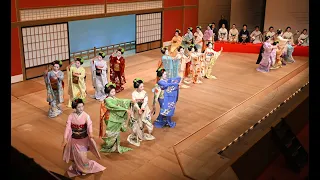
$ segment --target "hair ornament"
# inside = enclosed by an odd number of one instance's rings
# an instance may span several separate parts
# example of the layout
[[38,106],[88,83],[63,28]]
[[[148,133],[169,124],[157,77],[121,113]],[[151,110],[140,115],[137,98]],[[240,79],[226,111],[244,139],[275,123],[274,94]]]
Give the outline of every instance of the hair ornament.
[[203,28],[200,26],[195,27],[201,29]]
[[181,32],[182,31],[178,29],[174,30],[180,34]]
[[134,81],[134,82],[138,82],[140,79],[143,83],[143,80],[139,78],[135,78]]
[[79,59],[80,63],[84,63],[84,59],[82,57],[78,57],[75,59]]
[[164,47],[163,47],[160,49],[164,51],[169,49],[168,48],[167,46],[166,46]]
[[123,53],[125,52],[124,48],[119,48],[119,50],[122,54]]
[[57,60],[59,61],[59,65],[62,66],[63,64],[61,60]]
[[113,83],[111,82],[110,81],[107,85],[106,83],[106,87],[109,88],[110,85],[111,87],[111,85],[115,87],[117,86]]
[[211,24],[207,25],[210,27],[213,25]]
[[187,28],[191,31],[194,29],[191,27]]
[[84,99],[80,98],[75,98],[72,100],[76,103],[79,103],[80,101],[81,99],[83,103],[84,101]]
[[164,69],[160,67],[161,68],[158,68],[156,72],[158,72],[164,70]]
[[104,57],[107,55],[103,52],[101,51],[100,50],[99,55],[100,55]]

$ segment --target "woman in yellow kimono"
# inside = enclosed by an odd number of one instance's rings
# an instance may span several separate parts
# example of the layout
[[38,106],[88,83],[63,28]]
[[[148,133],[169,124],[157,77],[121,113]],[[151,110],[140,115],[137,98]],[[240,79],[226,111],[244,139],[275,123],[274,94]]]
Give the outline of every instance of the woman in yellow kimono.
[[191,64],[192,80],[194,84],[198,84],[202,83],[201,78],[202,80],[202,76],[201,72],[203,71],[202,68],[202,53],[197,52],[197,49],[193,43],[189,48],[189,57],[191,60]]
[[216,61],[220,55],[223,49],[223,47],[220,48],[222,49],[218,52],[214,51],[214,48],[213,43],[209,42],[207,45],[207,47],[204,52],[204,56],[205,58],[204,62],[205,66],[204,72],[203,74],[205,78],[212,79],[218,79],[210,73],[212,73],[212,68]]
[[[71,107],[71,104],[72,100],[77,99],[83,99],[83,101],[86,97],[86,92],[85,73],[85,69],[81,66],[84,62],[83,58],[76,58],[74,62],[73,62],[67,67],[68,85],[68,93],[70,97],[69,100],[67,107]],[[76,65],[74,66],[70,66],[74,64]]]
[[176,29],[175,34],[176,35],[172,38],[171,43],[170,52],[170,56],[175,57],[177,54],[178,53],[177,50],[182,43],[182,37],[180,36],[181,32],[179,29]]
[[286,65],[283,59],[287,52],[287,47],[288,39],[284,39],[282,36],[282,30],[280,29],[276,31],[275,38],[275,43],[279,44],[278,45],[278,49],[276,51],[276,57],[275,62],[271,68],[269,69],[277,69],[281,67],[283,66],[281,65]]

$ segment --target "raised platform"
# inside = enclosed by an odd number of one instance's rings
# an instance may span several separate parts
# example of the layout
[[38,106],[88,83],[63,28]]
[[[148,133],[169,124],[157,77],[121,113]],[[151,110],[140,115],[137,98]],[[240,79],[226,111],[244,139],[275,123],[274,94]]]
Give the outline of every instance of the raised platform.
[[[188,89],[181,90],[176,112],[173,120],[177,122],[176,128],[154,129],[156,140],[142,143],[140,148],[129,145],[126,141],[129,132],[121,134],[121,144],[131,147],[135,150],[122,154],[115,153],[104,155],[98,162],[107,167],[103,173],[88,175],[83,179],[124,179],[137,180],[144,179],[165,180],[188,179],[183,173],[172,146],[193,134],[214,120],[236,107],[243,106],[244,101],[271,86],[276,88],[275,83],[284,78],[290,80],[288,75],[294,71],[300,71],[308,67],[308,57],[295,57],[296,63],[288,65],[280,69],[265,73],[255,71],[257,54],[231,53],[223,53],[220,57],[213,69],[213,74],[217,76],[218,80],[204,80],[203,84],[193,85]],[[38,78],[12,85],[12,114],[11,125],[12,129],[11,138],[12,146],[29,156],[45,168],[51,171],[64,174],[69,165],[65,164],[62,160],[62,151],[61,144],[67,116],[73,111],[63,105],[64,113],[53,120],[47,117],[48,106],[43,78]],[[254,121],[249,118],[238,118],[227,125],[227,121],[217,121],[211,131],[217,133],[212,137],[218,141],[207,140],[204,145],[211,146],[211,150],[187,140],[183,146],[178,147],[179,152],[184,153],[190,148],[197,151],[200,156],[194,157],[195,161],[185,161],[187,164],[200,165],[199,161],[208,160],[212,161],[209,168],[219,161],[218,152],[245,129],[249,128]],[[151,90],[154,84],[155,76],[155,70],[158,60],[162,57],[159,49],[127,57],[126,73],[127,77],[127,83],[124,91],[117,95],[120,98],[130,98],[133,90],[132,80],[137,77],[144,79],[145,83],[145,88],[149,95],[150,105],[152,101]],[[88,97],[84,108],[93,120],[94,134],[97,138],[99,129],[99,111],[100,103]],[[90,95],[94,93],[91,83],[91,73],[87,70],[87,90]],[[295,77],[299,83],[308,80],[308,76]],[[259,108],[254,111],[265,113],[265,108]],[[101,139],[95,138],[98,145],[102,143]],[[67,88],[65,88],[65,100],[68,100],[67,93]],[[210,168],[204,175],[210,176]],[[193,136],[197,142],[200,136]],[[90,158],[96,159],[89,153]],[[216,155],[218,158],[209,159]],[[219,127],[225,124],[224,129]],[[253,103],[246,104],[247,107]],[[235,131],[229,127],[236,128]],[[292,83],[287,86],[292,87]],[[266,95],[271,91],[267,91]],[[153,120],[157,117],[153,116]]]
[[[218,51],[223,47],[223,51],[226,52],[231,52],[248,53],[252,53],[259,54],[262,44],[256,44],[248,43],[244,44],[236,43],[237,44],[231,43],[227,43],[215,42],[215,50]],[[296,46],[293,53],[293,56],[300,56],[309,57],[309,47],[300,46]]]

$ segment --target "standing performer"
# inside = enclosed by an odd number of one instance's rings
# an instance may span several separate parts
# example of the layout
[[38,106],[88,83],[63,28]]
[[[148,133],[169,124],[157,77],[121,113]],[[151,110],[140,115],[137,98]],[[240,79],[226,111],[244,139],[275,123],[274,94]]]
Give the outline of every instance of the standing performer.
[[[178,74],[178,76],[173,76],[176,77],[181,77],[181,82],[182,80],[185,84],[189,84],[191,83],[189,79],[190,70],[190,66],[187,70],[187,65],[190,61],[190,60],[185,54],[184,49],[181,45],[178,49],[179,52],[175,58],[174,62],[175,61],[179,61]],[[188,88],[191,86],[188,86],[183,84],[182,83],[181,88]],[[175,66],[174,67],[175,69]]]
[[209,42],[206,49],[204,53],[205,59],[204,64],[205,62],[204,76],[205,78],[212,79],[218,79],[210,73],[212,73],[212,68],[215,63],[217,59],[220,55],[223,49],[221,46],[221,50],[218,52],[214,51],[213,48],[214,48],[212,43]]
[[110,65],[110,81],[115,84],[116,84],[116,92],[118,93],[125,89],[123,87],[123,86],[126,82],[124,70],[125,70],[125,60],[123,56],[124,50],[123,48],[120,48],[109,57]]
[[266,42],[264,42],[263,47],[262,57],[261,61],[259,63],[259,67],[255,70],[262,72],[269,72],[270,70],[270,68],[273,62],[272,61],[271,53],[273,49],[277,49],[277,46],[270,43],[271,41],[269,36],[266,37]]
[[247,31],[247,25],[245,24],[244,23],[243,28],[239,33],[239,42],[244,43],[249,43],[250,41],[249,35],[250,36],[248,29]]
[[105,53],[101,52],[100,51],[97,58],[92,59],[91,63],[92,79],[92,83],[95,90],[95,93],[94,98],[98,100],[103,101],[106,97],[104,90],[105,85],[108,83],[108,71],[107,62],[102,59],[106,57]]
[[[79,98],[84,100],[86,97],[86,92],[85,73],[85,69],[81,66],[84,62],[83,58],[76,58],[74,62],[73,62],[67,67],[68,83],[68,91],[69,97],[70,95],[68,106],[66,107],[71,107],[71,103],[73,99],[79,99]],[[75,67],[71,65],[75,64]]]
[[303,33],[299,36],[298,41],[298,45],[303,46],[309,46],[309,38],[307,34],[307,29],[305,29],[301,32]]
[[48,115],[51,119],[61,114],[62,112],[61,107],[60,109],[59,105],[64,102],[64,98],[63,93],[64,93],[63,88],[63,83],[64,73],[58,69],[62,66],[62,62],[61,60],[57,60],[52,63],[54,69],[48,72],[47,70],[44,74],[44,78],[47,91],[47,103],[48,101],[50,106],[49,110]]
[[[132,108],[133,109],[133,113],[131,117],[129,125],[132,130],[132,133],[128,136],[127,141],[132,144],[136,146],[140,146],[140,141],[145,140],[153,140],[156,138],[151,134],[153,130],[153,123],[152,125],[150,110],[148,106],[148,95],[146,91],[144,91],[144,87],[143,80],[137,78],[133,80],[133,85],[135,89],[135,90],[132,94],[132,98],[135,102]],[[144,126],[146,126],[148,131],[148,133],[144,133]]]
[[176,56],[178,47],[181,46],[182,42],[182,37],[180,36],[181,32],[179,29],[176,29],[175,34],[171,41],[170,54],[170,56],[174,57]]
[[[122,153],[132,150],[131,148],[120,146],[120,132],[125,132],[127,128],[127,122],[126,122],[130,116],[131,112],[130,109],[132,102],[132,100],[128,99],[119,99],[115,97],[116,91],[116,85],[111,83],[108,83],[105,88],[105,92],[108,96],[105,100],[105,105],[106,111],[104,114],[106,126],[106,137],[102,137],[103,141],[104,139],[104,144],[102,144],[100,152],[107,153],[109,153],[117,151],[121,154]],[[102,136],[101,130],[104,127],[100,127],[100,136]]]
[[154,124],[156,128],[161,128],[167,125],[172,128],[176,127],[176,122],[172,121],[172,116],[174,115],[176,104],[178,100],[179,88],[179,84],[181,80],[181,78],[180,77],[172,78],[168,79],[166,75],[165,69],[160,68],[155,72],[157,72],[157,76],[159,80],[153,90],[154,94],[152,114],[156,111],[156,106],[155,108],[156,101],[158,101],[160,106],[160,111],[158,116],[157,119]]
[[201,26],[197,26],[196,31],[194,34],[195,41],[194,43],[196,46],[199,52],[201,52],[201,51],[203,47],[203,39],[202,41],[203,37],[203,33],[201,31]]
[[283,62],[283,57],[286,56],[287,52],[287,45],[289,40],[282,37],[282,33],[283,33],[281,29],[279,29],[275,35],[275,40],[279,42],[278,46],[277,55],[277,60],[281,59],[280,60],[282,61],[280,61],[282,65],[286,65],[284,61]]
[[196,46],[192,44],[189,48],[189,56],[191,60],[191,61],[192,79],[194,84],[198,84],[202,83],[201,78],[202,80],[202,70],[203,72],[202,65],[202,53],[197,52]]
[[229,40],[231,43],[235,43],[238,42],[238,37],[239,33],[237,29],[236,30],[236,26],[237,25],[233,24],[231,29],[229,31]]
[[193,31],[193,28],[191,27],[189,27],[186,34],[183,36],[182,45],[185,49],[190,45],[192,44],[194,39],[192,31]]
[[70,159],[73,163],[69,168],[67,172],[70,178],[80,175],[85,175],[88,173],[96,173],[105,170],[106,168],[95,161],[87,159],[87,152],[90,151],[98,158],[101,159],[100,155],[97,148],[96,143],[93,138],[92,122],[89,115],[84,111],[84,102],[80,99],[75,99],[72,103],[72,108],[75,109],[75,112],[71,113],[68,117],[64,135],[64,139],[62,144],[63,150],[63,160],[69,164]]
[[262,34],[259,29],[259,26],[256,26],[255,29],[256,30],[252,32],[250,36],[251,38],[251,40],[253,44],[257,44],[262,43]]
[[269,36],[271,45],[274,41],[274,38],[275,34],[273,26],[271,26],[270,25],[269,30],[266,34],[266,37]]
[[158,67],[159,68],[161,67],[167,69],[167,74],[169,78],[172,78],[174,74],[173,71],[173,61],[174,61],[172,57],[170,55],[169,57],[169,52],[167,47],[163,47],[161,50],[162,54],[163,54],[162,58],[161,63]]
[[203,41],[204,39],[204,44],[207,44],[209,42],[213,42],[213,34],[214,36],[212,29],[212,24],[210,24],[207,26],[207,30],[204,32]]
[[225,24],[222,24],[222,27],[220,28],[218,34],[219,32],[219,41],[226,42],[228,41],[228,32],[226,28],[225,29]]
[[293,44],[289,41],[288,40],[287,47],[287,52],[284,56],[284,61],[287,63],[294,63],[295,61],[292,55],[293,54],[295,45]]

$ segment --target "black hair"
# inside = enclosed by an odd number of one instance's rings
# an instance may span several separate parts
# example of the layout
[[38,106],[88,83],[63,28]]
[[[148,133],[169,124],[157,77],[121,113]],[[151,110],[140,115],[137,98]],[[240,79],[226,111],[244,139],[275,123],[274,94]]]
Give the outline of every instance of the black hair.
[[192,33],[193,31],[193,27],[191,30],[189,26],[188,31],[189,29]]
[[106,85],[104,90],[106,94],[109,94],[110,93],[112,89],[116,89],[117,88],[113,85],[109,85],[107,88],[107,85]]
[[199,26],[197,26],[196,29],[198,28],[200,30],[203,28]]
[[266,36],[265,39],[266,42],[269,38],[270,40],[270,36]]
[[276,41],[275,42],[274,41],[272,45],[276,45],[280,42]]
[[213,25],[215,25],[215,22],[212,22],[214,23],[210,23]]
[[193,47],[195,51],[197,51],[197,47],[195,46],[189,46],[188,49],[190,52],[192,49]]
[[282,30],[280,29],[279,30],[278,28],[277,33],[279,36],[282,32]]
[[179,30],[175,30],[175,32],[177,32],[180,36],[181,32],[180,30]]
[[99,54],[97,54],[103,58],[105,58],[105,55],[103,55],[103,52],[99,52]]
[[236,27],[236,24],[232,24],[232,26],[235,25]]
[[84,63],[81,58],[77,57],[75,60],[75,61],[79,61],[81,66],[83,63]]
[[271,25],[268,30],[272,29],[270,28],[274,29],[273,25],[272,27]]
[[303,29],[303,31],[301,32],[306,31],[307,33],[307,29]]
[[140,85],[143,84],[143,80],[139,80],[135,81],[134,79],[133,84],[134,89],[135,88],[139,88]]
[[168,50],[168,48],[166,47],[161,49],[162,54],[165,54],[166,50]]
[[257,28],[259,28],[259,26],[255,26],[255,30]]
[[53,67],[56,63],[57,65],[58,63],[59,67],[62,67],[62,64],[60,64],[60,60],[56,60],[52,62]]
[[284,30],[286,31],[290,28],[291,30],[291,27],[289,26]]
[[243,28],[244,26],[248,27],[247,26],[246,24],[243,24]]
[[206,45],[208,48],[209,44],[210,44],[214,45],[213,44],[212,42],[208,42]]
[[165,69],[159,69],[155,72],[157,73],[157,77],[162,77],[162,76],[165,71]]
[[76,109],[79,103],[80,105],[82,103],[84,106],[84,103],[82,99],[77,99],[73,100],[71,105],[72,109]]
[[118,53],[118,51],[122,53],[121,54],[124,54],[124,51],[122,52],[122,48],[118,48],[117,51]]
[[212,24],[207,25],[209,26],[212,31],[213,27]]
[[178,47],[178,51],[179,53],[181,49],[183,49],[181,48],[185,49],[181,46]]

